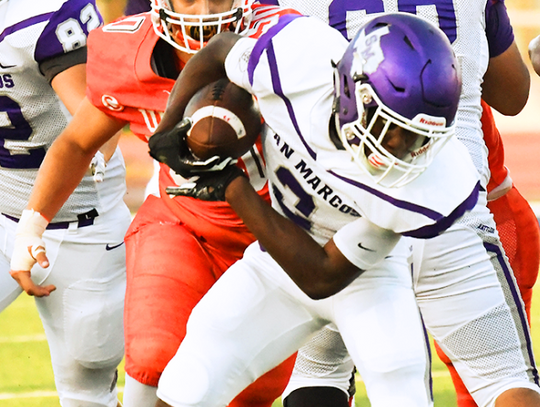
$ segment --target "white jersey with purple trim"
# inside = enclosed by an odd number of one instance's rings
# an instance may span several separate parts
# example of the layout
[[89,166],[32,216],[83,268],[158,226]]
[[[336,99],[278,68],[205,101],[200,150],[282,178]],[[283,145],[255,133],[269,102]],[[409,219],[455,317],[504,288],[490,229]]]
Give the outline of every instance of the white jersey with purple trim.
[[[39,168],[48,149],[70,120],[71,116],[41,71],[40,63],[86,46],[87,32],[101,25],[102,19],[97,10],[94,0],[58,0],[36,1],[19,0],[0,2],[0,188],[3,192],[0,199],[0,212],[18,218],[27,203]],[[71,221],[77,220],[77,215],[96,209],[98,213],[103,213],[117,205],[123,198],[125,191],[125,170],[121,153],[117,151],[108,163],[104,182],[96,183],[89,172],[55,217],[54,222]]]
[[[310,232],[319,243],[325,243],[338,229],[362,215],[379,227],[401,234],[425,238],[435,236],[449,226],[448,221],[452,221],[474,206],[478,190],[477,174],[464,146],[456,139],[450,141],[423,174],[410,183],[401,188],[386,188],[376,184],[354,163],[348,152],[338,149],[329,138],[329,127],[333,97],[333,70],[331,61],[338,62],[348,44],[339,32],[312,17],[292,17],[272,28],[255,44],[254,40],[242,39],[233,48],[226,61],[227,74],[232,81],[252,92],[258,99],[263,117],[270,128],[264,139],[264,151],[269,173],[274,208]],[[251,54],[248,62],[243,56]]]
[[335,0],[320,0],[315,2],[310,0],[272,0],[284,7],[291,7],[306,15],[314,16],[337,29],[348,39],[352,39],[362,25],[370,18],[389,12],[406,12],[415,14],[428,20],[440,27],[450,40],[460,65],[463,83],[462,92],[457,114],[456,131],[457,136],[467,147],[477,169],[481,175],[482,185],[486,186],[490,176],[487,159],[487,149],[483,142],[483,135],[480,123],[482,112],[480,105],[481,85],[489,60],[489,52],[485,29],[485,16],[486,0],[475,1],[459,0],[365,0],[359,1]]

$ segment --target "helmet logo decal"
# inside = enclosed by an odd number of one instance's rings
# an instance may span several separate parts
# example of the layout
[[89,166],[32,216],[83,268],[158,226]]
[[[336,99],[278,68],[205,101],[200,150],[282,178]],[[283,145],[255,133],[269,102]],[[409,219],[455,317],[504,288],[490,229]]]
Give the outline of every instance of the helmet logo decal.
[[431,116],[424,114],[419,114],[413,119],[413,123],[418,123],[423,125],[441,127],[445,127],[446,125],[446,121],[444,117],[437,117]]
[[430,143],[428,143],[416,150],[410,152],[411,157],[415,158],[426,152],[430,147]]
[[104,106],[113,111],[122,111],[124,108],[124,106],[120,104],[116,98],[112,96],[108,95],[103,95],[102,98],[102,102]]
[[384,59],[384,54],[380,44],[380,40],[382,36],[389,34],[389,30],[388,26],[384,26],[377,29],[366,35],[365,30],[362,31],[355,41],[355,46],[357,51],[353,63],[352,72],[361,72],[369,74],[375,72],[380,64]]

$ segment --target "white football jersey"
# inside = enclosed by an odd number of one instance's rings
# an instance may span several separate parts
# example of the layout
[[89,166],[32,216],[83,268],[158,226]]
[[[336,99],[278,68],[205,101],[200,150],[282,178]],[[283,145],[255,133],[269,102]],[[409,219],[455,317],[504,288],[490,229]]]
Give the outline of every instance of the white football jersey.
[[485,187],[490,176],[487,159],[487,149],[483,141],[480,120],[483,111],[480,106],[481,86],[489,60],[489,53],[487,39],[485,33],[485,16],[486,0],[367,0],[358,1],[338,0],[278,0],[281,6],[294,8],[304,14],[316,17],[340,31],[347,39],[351,40],[365,21],[382,13],[395,12],[409,12],[425,18],[441,28],[449,38],[460,65],[463,85],[461,97],[456,118],[456,135],[467,147],[475,165],[481,176],[482,183]]
[[[86,46],[87,32],[101,25],[102,19],[96,9],[95,0],[49,0],[43,1],[5,0],[0,2],[0,191],[0,212],[18,218],[26,206],[39,168],[48,149],[70,120],[71,116],[39,68],[39,63]],[[97,184],[88,173],[56,216],[53,221],[77,221],[77,215],[85,213],[95,208],[101,214],[117,204],[125,195],[125,167],[118,149],[107,165],[105,180]]]
[[264,139],[264,152],[267,163],[274,208],[310,232],[319,243],[325,243],[340,228],[362,215],[379,227],[409,236],[430,237],[442,231],[445,219],[455,219],[457,208],[466,206],[470,209],[475,204],[478,185],[478,176],[464,146],[455,138],[448,142],[425,172],[410,183],[398,188],[387,188],[374,183],[370,177],[362,172],[349,153],[336,147],[329,137],[329,127],[333,98],[333,69],[331,61],[339,61],[349,43],[334,29],[312,17],[299,17],[273,27],[257,42],[251,39],[242,39],[234,46],[226,60],[226,69],[230,80],[252,92],[258,99],[261,111],[269,128]]

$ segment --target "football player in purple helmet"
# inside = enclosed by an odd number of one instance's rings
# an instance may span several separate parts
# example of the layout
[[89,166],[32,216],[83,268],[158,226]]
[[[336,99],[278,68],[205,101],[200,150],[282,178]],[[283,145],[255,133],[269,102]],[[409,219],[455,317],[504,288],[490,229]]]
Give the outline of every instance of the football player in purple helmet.
[[[223,406],[252,380],[291,354],[328,323],[335,324],[367,387],[372,406],[430,406],[429,368],[418,304],[422,307],[424,324],[449,354],[455,355],[460,369],[474,371],[467,379],[481,405],[540,405],[534,362],[519,341],[528,328],[517,326],[485,249],[471,225],[458,222],[462,215],[475,206],[480,191],[478,175],[466,148],[451,135],[460,91],[459,70],[447,39],[432,25],[421,18],[400,13],[377,17],[366,24],[350,44],[336,31],[315,18],[299,17],[284,20],[269,29],[257,42],[228,33],[218,35],[187,64],[172,93],[167,111],[150,145],[152,153],[175,165],[190,154],[166,149],[171,139],[184,137],[185,128],[176,128],[191,97],[200,87],[225,75],[256,96],[267,125],[264,149],[272,197],[272,208],[260,201],[235,165],[218,170],[209,163],[192,172],[200,178],[185,185],[182,194],[208,200],[226,200],[259,239],[198,304],[191,315],[186,338],[164,372],[158,387],[159,406]],[[468,259],[471,266],[456,275],[427,266],[411,280],[406,236],[427,239],[440,235],[442,247]],[[478,349],[500,352],[502,345],[509,359],[493,364],[492,353],[477,353]],[[382,165],[376,166],[369,161],[372,154]],[[500,364],[509,368],[500,376]],[[432,53],[434,59],[420,57]],[[469,351],[477,357],[467,358]]]

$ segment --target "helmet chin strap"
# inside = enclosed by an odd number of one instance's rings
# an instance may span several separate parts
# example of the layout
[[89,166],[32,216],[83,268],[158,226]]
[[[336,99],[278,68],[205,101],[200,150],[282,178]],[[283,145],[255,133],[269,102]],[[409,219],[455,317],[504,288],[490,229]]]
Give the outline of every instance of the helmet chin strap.
[[329,137],[332,142],[337,149],[340,150],[345,150],[345,148],[339,136],[340,129],[339,126],[339,120],[338,116],[335,112],[331,117],[329,123]]

